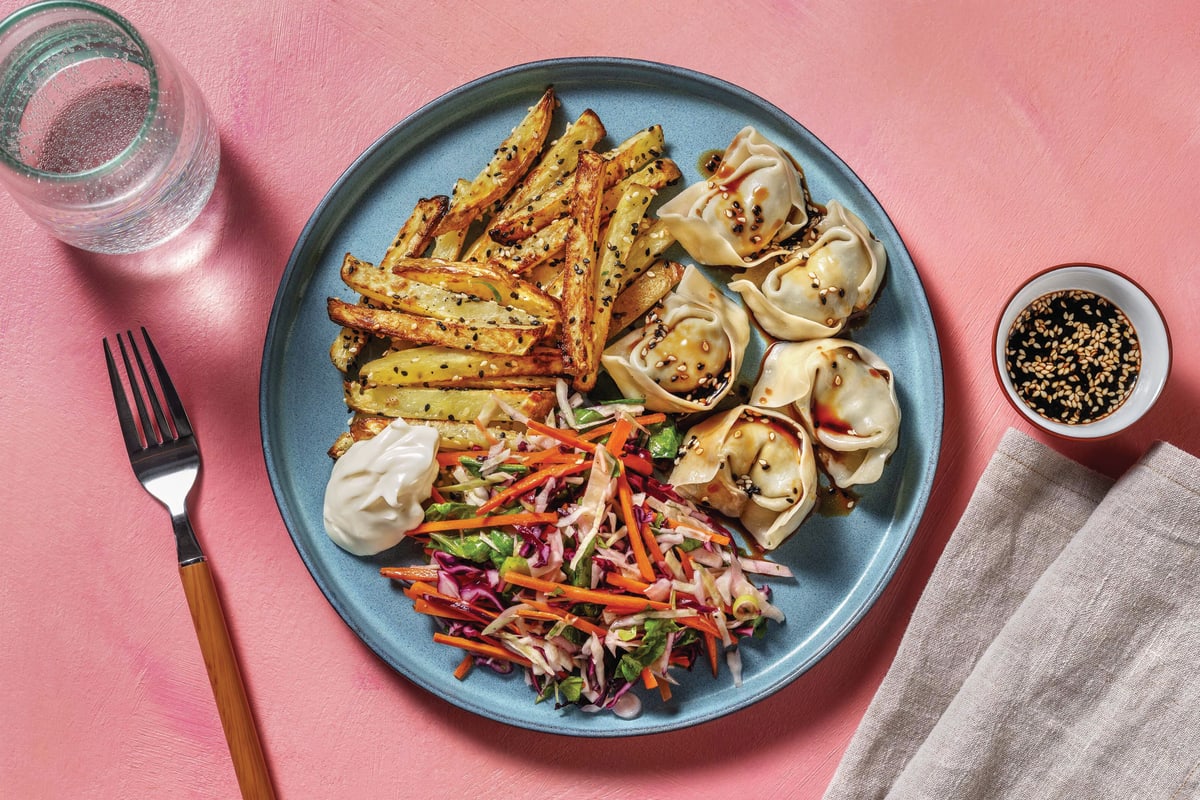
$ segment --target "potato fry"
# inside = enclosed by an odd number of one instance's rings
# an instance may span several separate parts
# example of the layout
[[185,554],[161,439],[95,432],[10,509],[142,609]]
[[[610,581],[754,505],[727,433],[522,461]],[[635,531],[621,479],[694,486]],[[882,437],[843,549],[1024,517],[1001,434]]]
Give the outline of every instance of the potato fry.
[[347,431],[339,434],[327,452],[329,456],[335,460],[339,458],[354,444],[355,440],[353,434]]
[[[346,373],[350,371],[355,360],[371,338],[371,333],[346,327],[342,327],[330,348],[330,360],[339,371]],[[359,304],[365,306],[372,307],[368,299],[360,297]]]
[[542,264],[561,261],[567,231],[571,223],[570,219],[564,216],[550,223],[544,228],[519,242],[512,245],[497,245],[484,251],[484,260],[496,266],[518,274],[526,274]]
[[624,289],[613,304],[607,342],[613,341],[629,325],[639,320],[681,280],[685,268],[681,264],[671,261],[661,260],[655,262]]
[[[340,275],[347,285],[370,299],[376,306],[449,321],[481,323],[503,326],[519,326],[530,327],[544,324],[543,320],[511,305],[501,304],[499,291],[485,292],[495,296],[496,300],[445,288],[418,279],[429,276],[424,272],[414,270],[404,275],[381,269],[346,253]],[[552,314],[557,313],[552,301],[546,296],[546,310]],[[411,264],[413,260],[402,260],[400,264]],[[409,273],[417,280],[409,279]]]
[[[624,279],[621,291],[625,290],[648,266],[656,261],[675,241],[666,226],[661,220],[654,218],[643,222],[627,257]],[[561,268],[551,268],[543,270],[536,268],[524,277],[532,283],[539,286],[548,296],[562,299],[562,275]],[[601,236],[606,236],[608,231],[604,231]]]
[[[530,203],[538,201],[544,192],[553,190],[567,180],[575,171],[580,151],[591,149],[606,133],[606,129],[594,111],[587,109],[550,145],[505,201],[504,205],[493,217],[493,224],[514,215]],[[536,253],[536,249],[528,249],[523,253],[520,244],[505,246],[491,238],[485,230],[474,242],[463,250],[461,260],[487,261],[496,257],[514,265],[509,268],[515,271],[523,258]]]
[[653,264],[659,263],[659,258],[677,241],[661,220],[654,218],[643,223],[626,259],[626,268],[621,292],[625,291]]
[[[578,168],[576,175],[569,178],[553,190],[543,193],[540,199],[518,214],[497,222],[489,226],[489,234],[494,240],[503,244],[514,244],[526,238],[558,218],[572,212],[571,199],[578,176]],[[661,126],[655,125],[634,135],[603,155],[606,167],[603,179],[603,190],[607,191],[651,162],[662,159],[665,143]]]
[[414,348],[390,352],[363,365],[360,374],[361,381],[368,386],[451,386],[467,389],[478,381],[499,379],[506,382],[521,376],[540,377],[545,379],[534,385],[553,385],[555,376],[563,374],[562,356],[555,350],[541,348],[528,355],[505,355],[461,350],[450,347],[431,346]]
[[579,390],[591,389],[595,383],[598,360],[592,337],[592,327],[597,301],[597,278],[599,263],[599,233],[605,164],[603,157],[589,151],[580,156],[572,202],[572,225],[567,235],[563,290],[563,334],[561,343],[566,370],[573,375],[572,385]]
[[655,193],[653,189],[635,183],[627,185],[608,225],[596,278],[596,294],[597,300],[591,331],[594,352],[599,352],[605,346],[611,321],[612,308],[624,281],[626,261]]
[[[498,246],[494,255],[488,250],[489,262],[521,274],[530,273],[542,265],[561,261],[567,231],[571,221],[569,217],[561,217],[533,235],[511,246]],[[676,164],[669,159],[659,159],[644,167],[605,192],[602,208],[602,220],[608,219],[614,212],[621,197],[629,186],[635,183],[656,190],[672,184],[680,178],[681,174]],[[561,287],[546,290],[554,296],[561,296]],[[545,282],[546,278],[539,276]]]
[[430,259],[407,259],[398,262],[392,270],[401,279],[410,278],[451,292],[464,293],[522,310],[544,322],[557,320],[560,310],[557,302],[537,287],[494,265],[471,262],[453,262]]
[[378,335],[442,346],[496,353],[524,355],[545,335],[548,326],[544,323],[533,326],[506,326],[438,319],[389,309],[376,309],[349,303],[332,297],[327,300],[327,311],[331,320],[344,326]]
[[[430,245],[433,229],[445,213],[449,200],[445,195],[419,200],[384,255],[380,266],[385,268],[389,260],[417,255],[425,251]],[[343,373],[348,372],[371,337],[367,332],[343,327],[330,347],[330,357],[333,364]],[[363,297],[359,303],[369,306],[373,305]]]
[[[493,442],[473,423],[455,422],[435,420],[405,419],[408,424],[430,426],[439,432],[439,450],[468,450],[489,448]],[[358,415],[351,422],[349,432],[340,435],[328,452],[333,458],[340,457],[354,442],[372,438],[394,421],[394,418],[380,416]],[[487,426],[488,435],[497,440],[518,440],[523,432],[523,426],[509,422],[495,422]]]
[[474,180],[462,191],[456,191],[451,200],[450,208],[434,232],[439,236],[452,231],[466,231],[470,224],[492,204],[505,197],[522,178],[537,158],[545,142],[557,103],[553,88],[549,88],[496,150],[492,158]]
[[594,110],[587,109],[547,149],[545,153],[532,168],[506,201],[497,218],[502,219],[538,197],[574,172],[581,152],[590,149],[606,135],[607,130]]
[[439,449],[443,451],[464,451],[489,448],[493,444],[493,440],[517,442],[524,435],[524,426],[518,423],[506,422],[495,422],[486,426],[487,435],[475,424],[468,422],[454,422],[443,420],[424,420],[413,419],[405,421],[415,425],[419,424],[434,428],[439,434]]
[[497,419],[509,419],[492,398],[497,398],[524,415],[542,419],[554,406],[557,401],[553,392],[543,391],[426,388],[420,387],[376,386],[370,387],[355,381],[345,381],[344,396],[348,407],[361,414],[418,419],[442,419],[452,421],[469,421],[479,418],[486,410]]
[[425,198],[418,201],[412,213],[399,230],[393,241],[386,250],[379,264],[381,269],[390,270],[397,260],[413,257],[425,252],[433,241],[433,232],[445,215],[449,206],[449,198],[443,195]]

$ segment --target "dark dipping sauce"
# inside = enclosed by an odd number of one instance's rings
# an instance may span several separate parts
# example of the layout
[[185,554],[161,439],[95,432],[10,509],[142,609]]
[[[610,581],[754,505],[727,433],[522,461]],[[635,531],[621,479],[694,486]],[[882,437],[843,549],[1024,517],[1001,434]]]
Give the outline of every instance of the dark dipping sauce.
[[1069,425],[1083,425],[1102,419],[1117,410],[1127,399],[1137,380],[1141,364],[1141,352],[1136,331],[1124,313],[1108,299],[1086,290],[1063,290],[1040,296],[1019,313],[1009,332],[1005,350],[1006,370],[1019,397],[1031,409],[1045,419]]

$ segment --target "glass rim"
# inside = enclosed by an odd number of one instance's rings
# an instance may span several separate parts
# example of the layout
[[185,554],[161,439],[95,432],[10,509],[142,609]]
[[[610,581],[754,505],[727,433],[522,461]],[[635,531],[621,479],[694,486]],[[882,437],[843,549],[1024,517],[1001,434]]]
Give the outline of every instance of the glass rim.
[[[159,84],[156,60],[147,41],[127,19],[112,9],[90,0],[41,0],[15,10],[0,21],[0,41],[22,22],[39,14],[57,10],[77,10],[90,12],[113,24],[131,39],[143,55],[149,80],[149,98],[143,120],[137,132],[122,150],[97,166],[82,171],[66,173],[46,171],[30,165],[11,152],[4,140],[0,138],[0,161],[26,177],[57,182],[75,182],[88,180],[115,170],[122,163],[126,161],[147,136],[153,124],[159,104]],[[4,75],[0,75],[0,88],[8,89],[11,66],[6,58]],[[36,30],[27,40],[42,33]]]

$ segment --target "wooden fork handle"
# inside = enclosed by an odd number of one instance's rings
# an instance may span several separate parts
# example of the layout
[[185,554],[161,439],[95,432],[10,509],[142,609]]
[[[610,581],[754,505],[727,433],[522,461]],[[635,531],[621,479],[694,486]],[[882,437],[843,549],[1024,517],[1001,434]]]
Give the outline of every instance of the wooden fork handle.
[[254,720],[212,575],[207,561],[201,560],[180,567],[180,574],[242,795],[247,800],[273,800],[275,794]]

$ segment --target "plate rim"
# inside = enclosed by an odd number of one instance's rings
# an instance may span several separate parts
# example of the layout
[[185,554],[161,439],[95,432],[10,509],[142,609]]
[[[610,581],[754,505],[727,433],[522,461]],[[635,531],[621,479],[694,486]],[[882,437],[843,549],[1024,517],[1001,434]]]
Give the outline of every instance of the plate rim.
[[[326,601],[370,652],[396,674],[453,706],[494,721],[537,732],[587,738],[604,738],[647,735],[689,728],[746,709],[791,684],[832,651],[877,603],[909,550],[927,509],[940,459],[944,426],[945,392],[941,347],[927,290],[908,247],[886,209],[857,173],[834,151],[802,123],[765,98],[731,82],[693,69],[645,59],[587,56],[535,60],[495,70],[443,92],[394,123],[357,155],[323,194],[299,233],[280,278],[264,338],[260,368],[259,407],[260,441],[273,496],[294,548]],[[880,564],[876,578],[862,601],[814,652],[740,702],[689,717],[682,725],[668,719],[656,725],[639,725],[632,719],[627,729],[586,730],[559,724],[560,716],[543,723],[506,714],[501,707],[488,708],[466,703],[400,669],[381,653],[377,641],[358,625],[345,602],[338,600],[314,567],[294,533],[297,523],[286,501],[272,443],[269,437],[271,390],[268,368],[282,351],[277,343],[286,340],[281,313],[289,294],[299,295],[296,278],[312,239],[330,213],[332,202],[391,139],[446,103],[489,84],[532,72],[581,67],[665,73],[674,80],[703,85],[707,89],[738,97],[774,117],[783,126],[796,129],[871,201],[902,249],[918,291],[913,299],[921,305],[918,321],[931,350],[930,361],[934,374],[927,379],[935,388],[927,454],[916,482],[910,521],[886,563]]]

